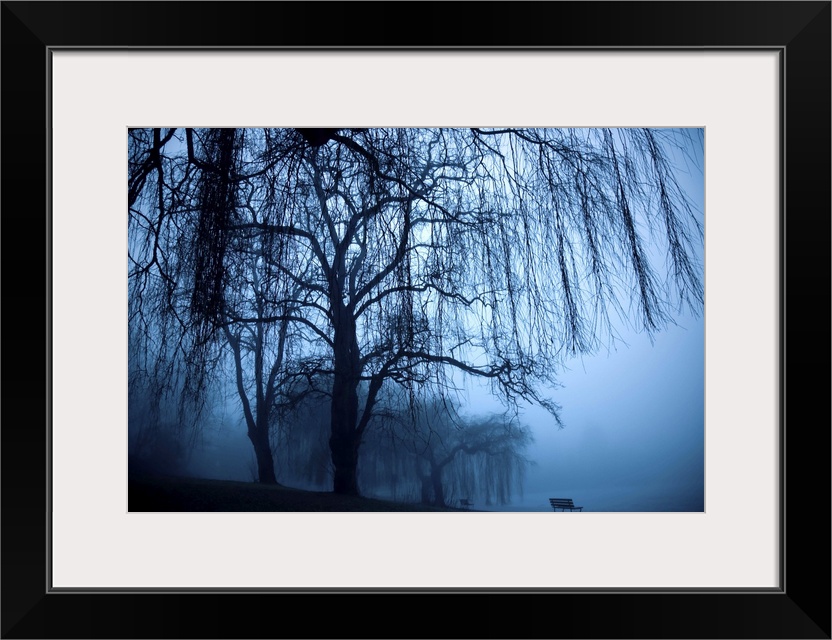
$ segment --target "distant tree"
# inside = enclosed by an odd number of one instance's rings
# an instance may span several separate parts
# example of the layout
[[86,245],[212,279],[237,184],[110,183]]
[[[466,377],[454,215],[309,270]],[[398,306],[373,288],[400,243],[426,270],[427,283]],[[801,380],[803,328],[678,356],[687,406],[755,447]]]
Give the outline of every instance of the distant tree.
[[406,412],[397,424],[397,438],[400,443],[399,451],[404,451],[413,458],[413,469],[420,484],[420,499],[421,503],[444,507],[453,504],[457,498],[480,498],[487,504],[494,502],[505,504],[509,502],[512,492],[521,489],[525,472],[531,463],[525,454],[533,439],[529,429],[504,416],[492,415],[488,416],[464,417],[457,413],[458,408],[440,400],[425,404],[418,413]]
[[[455,388],[454,372],[490,381],[493,392],[510,407],[526,401],[547,407],[559,424],[558,408],[547,393],[563,360],[615,339],[618,319],[630,322],[652,334],[671,323],[673,307],[682,303],[698,314],[704,301],[698,252],[703,238],[701,212],[695,211],[680,184],[673,158],[701,142],[701,130],[603,129],[286,129],[130,130],[130,172],[128,181],[131,321],[152,322],[184,348],[191,382],[187,389],[200,390],[218,354],[233,341],[237,325],[290,322],[295,355],[284,379],[326,380],[330,398],[330,449],[336,493],[357,494],[359,449],[376,411],[382,388],[393,384],[411,394],[428,388],[441,394]],[[272,310],[251,318],[229,310],[252,293],[237,266],[256,247],[261,282],[276,283],[266,297]],[[154,322],[161,310],[174,321]]]
[[284,404],[280,412],[280,421],[275,430],[275,457],[278,462],[280,473],[280,481],[296,487],[319,491],[331,489],[333,474],[331,456],[328,443],[330,430],[331,412],[330,408],[331,400],[328,393],[315,389],[328,386],[324,383],[314,386],[305,381],[295,383],[286,392],[286,396],[289,401]]
[[[433,505],[442,506],[455,503],[454,497],[481,498],[485,504],[509,504],[513,492],[521,491],[525,473],[531,462],[525,455],[527,449],[533,441],[530,430],[502,417],[490,416],[470,419],[462,428],[450,433],[446,440],[435,436],[424,443],[424,447],[418,452],[426,463],[426,470],[430,473],[422,476],[423,489],[422,501],[426,503],[428,495]],[[424,491],[429,476],[431,492]]]

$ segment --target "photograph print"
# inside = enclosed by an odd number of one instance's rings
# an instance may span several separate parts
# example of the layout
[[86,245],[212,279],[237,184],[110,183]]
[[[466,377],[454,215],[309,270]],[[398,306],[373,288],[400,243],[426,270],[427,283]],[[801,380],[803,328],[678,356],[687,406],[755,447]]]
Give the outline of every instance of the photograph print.
[[522,512],[547,512],[553,517],[579,517],[586,512],[701,512],[705,511],[704,336],[704,129],[700,128],[132,128],[128,130],[128,511]]

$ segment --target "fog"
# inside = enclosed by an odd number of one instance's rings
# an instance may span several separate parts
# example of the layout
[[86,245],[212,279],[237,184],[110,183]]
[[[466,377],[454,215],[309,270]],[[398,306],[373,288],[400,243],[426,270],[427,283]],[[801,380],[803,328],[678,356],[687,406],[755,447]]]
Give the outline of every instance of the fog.
[[[561,373],[562,388],[552,390],[552,396],[562,407],[563,428],[558,428],[545,410],[528,405],[523,412],[523,422],[531,427],[535,441],[528,455],[535,462],[528,470],[522,494],[514,495],[509,505],[475,505],[476,509],[506,511],[550,511],[549,497],[568,497],[588,511],[703,511],[704,505],[704,329],[702,319],[686,319],[657,337],[652,345],[644,335],[628,335],[629,346],[570,363],[570,368]],[[256,478],[255,458],[237,407],[231,399],[185,457],[184,474],[205,478],[251,481]],[[469,390],[467,412],[502,409],[495,399],[480,389]]]
[[579,362],[561,376],[564,387],[555,394],[563,408],[564,429],[547,426],[546,416],[539,410],[528,409],[527,421],[534,426],[536,442],[534,458],[537,465],[529,471],[524,495],[513,504],[519,510],[549,510],[548,497],[570,497],[586,511],[702,511],[704,507],[704,335],[702,320],[690,319],[658,337],[653,345],[643,336],[631,336],[630,347]]
[[[663,199],[678,196],[693,229],[704,224],[703,135],[673,131],[660,152],[649,132],[561,133],[554,130],[480,147],[480,136],[514,134],[441,132],[316,129],[242,133],[230,129],[181,132],[131,130],[131,152],[137,177],[131,180],[130,199],[136,206],[131,238],[131,332],[130,469],[132,476],[187,477],[272,484],[335,493],[485,511],[552,511],[549,498],[570,499],[585,512],[701,512],[705,509],[704,314],[691,301],[704,277],[704,245],[690,239]],[[431,153],[441,140],[445,155],[423,169],[458,171],[465,165],[446,154],[477,149],[485,170],[478,176],[435,174],[436,197],[396,195],[403,180],[380,173],[374,154]],[[537,161],[514,145],[573,144],[585,157],[533,175],[544,175],[556,213],[529,210],[515,187]],[[515,158],[506,183],[483,183],[476,199],[463,189],[447,193],[436,186],[495,179],[499,154]],[[160,149],[170,175],[181,176],[177,189],[142,192]],[[412,249],[399,239],[402,201],[420,213],[421,227],[409,231]],[[440,196],[467,203],[471,213],[452,214],[434,200]],[[391,181],[385,196],[365,205],[366,189],[379,190],[379,176]],[[506,228],[501,210],[508,201],[524,213]],[[165,237],[160,230],[178,205],[183,219]],[[299,180],[284,196],[272,191],[276,179]],[[360,350],[361,369],[347,370],[349,349]],[[353,386],[336,392],[337,371],[348,372]],[[306,184],[291,172],[307,164],[314,179]],[[379,218],[375,242],[368,241],[366,219]],[[190,189],[201,208],[185,208],[182,193]],[[349,327],[353,348],[330,336]],[[676,271],[676,282],[664,273],[653,283],[652,269]],[[232,161],[246,168],[234,188]],[[340,282],[329,269],[336,258],[343,262]],[[164,286],[153,289],[152,270],[158,269]],[[281,216],[296,208],[301,211],[290,225]],[[491,231],[507,234],[489,248]],[[354,439],[334,444],[336,431]],[[671,238],[654,242],[664,226]],[[199,168],[209,177],[191,183]],[[674,166],[673,185],[664,166]],[[642,209],[628,202],[646,198]]]
[[[704,319],[679,317],[676,325],[655,338],[653,343],[644,335],[631,332],[618,349],[573,361],[559,376],[563,387],[551,390],[552,397],[562,406],[563,429],[554,424],[552,416],[539,407],[526,406],[521,420],[532,428],[535,442],[528,454],[534,464],[528,469],[522,493],[517,492],[507,505],[474,504],[476,510],[513,511],[552,511],[547,500],[552,497],[573,498],[575,505],[593,512],[704,511]],[[186,457],[184,473],[198,477],[247,481],[256,479],[255,459],[237,407],[232,399]],[[467,391],[467,413],[499,412],[503,407],[484,390],[473,387]]]

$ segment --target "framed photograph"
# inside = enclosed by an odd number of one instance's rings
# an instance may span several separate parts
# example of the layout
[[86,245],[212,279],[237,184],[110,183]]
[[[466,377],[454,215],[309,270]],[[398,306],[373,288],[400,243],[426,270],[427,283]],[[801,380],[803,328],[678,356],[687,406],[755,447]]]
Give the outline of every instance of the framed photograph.
[[[9,638],[182,637],[385,637],[830,638],[829,266],[830,262],[830,2],[397,3],[386,6],[385,25],[400,11],[399,28],[378,30],[380,4],[366,3],[2,3],[4,354],[2,453],[2,635]],[[674,143],[698,185],[700,275],[675,281],[698,302],[703,337],[690,362],[675,359],[676,386],[654,379],[672,374],[640,358],[654,378],[645,392],[625,371],[586,390],[587,399],[612,405],[612,386],[637,398],[608,420],[657,421],[636,443],[606,435],[593,441],[609,468],[665,457],[665,491],[631,507],[587,507],[578,493],[540,508],[485,509],[462,464],[447,483],[422,481],[419,512],[309,507],[278,511],[207,506],[194,486],[186,506],[143,473],[154,460],[136,442],[135,372],[153,368],[133,352],[137,316],[144,328],[159,322],[158,306],[174,324],[186,307],[220,328],[230,363],[263,356],[249,328],[290,316],[307,329],[274,333],[282,344],[305,344],[283,380],[305,380],[297,397],[308,398],[337,343],[299,304],[328,316],[362,298],[374,331],[361,394],[384,372],[409,389],[423,389],[435,363],[493,377],[504,392],[531,393],[519,371],[534,364],[510,351],[529,335],[495,323],[489,345],[502,355],[502,368],[452,350],[437,356],[427,348],[434,306],[464,300],[458,253],[488,250],[462,236],[487,217],[504,250],[520,237],[499,234],[503,210],[520,210],[552,244],[535,255],[560,266],[558,281],[538,285],[568,310],[570,282],[597,305],[605,295],[571,271],[570,224],[594,243],[619,235],[632,256],[611,263],[641,264],[639,235],[652,223],[630,218],[630,196],[649,194],[669,248],[671,273],[687,264],[667,199],[671,186],[659,145]],[[473,452],[510,434],[512,452],[523,446],[523,425],[468,418],[461,411],[446,434],[432,413],[428,432],[412,417],[407,437],[388,427],[410,456],[397,459],[366,435],[360,442],[396,471],[375,480],[383,491],[420,493],[411,444],[428,433],[449,449]],[[408,259],[425,262],[417,277],[378,294],[401,222],[393,218],[370,240],[358,234],[367,189],[427,222]],[[212,300],[212,232],[202,226],[223,192],[222,164],[230,175],[250,174],[236,201],[261,204],[222,228],[224,283],[239,266],[233,308],[225,296],[220,317]],[[315,251],[314,232],[263,211],[301,209],[305,220],[334,198],[346,219],[328,218],[335,256],[340,236],[350,273],[325,285],[329,250]],[[272,267],[306,290],[301,296],[265,290],[261,244],[288,237]],[[643,270],[613,275],[635,292],[628,303],[610,302],[625,317],[649,309]],[[439,226],[453,198],[458,230],[438,243],[453,248],[436,261],[418,248]],[[354,470],[330,438],[336,494],[355,494]],[[168,270],[193,257],[188,305],[177,307],[182,294],[166,286]],[[477,186],[477,203],[449,185],[493,178],[503,164],[500,193]],[[603,230],[573,216],[613,206],[622,220]],[[576,317],[548,315],[559,339],[579,340]],[[333,611],[311,622],[275,614],[303,605]],[[179,333],[174,351],[203,354],[200,335]],[[400,150],[429,159],[413,183]],[[265,485],[275,476],[259,453],[249,472]],[[543,174],[563,162],[542,192],[520,178]],[[260,379],[237,382],[239,403]],[[404,627],[397,631],[374,607],[381,605]],[[319,260],[321,274],[311,273],[303,251]],[[480,297],[500,284],[485,273]],[[567,455],[551,467],[579,471]],[[248,433],[256,451],[257,421],[252,413]],[[268,312],[253,300],[283,301]],[[399,425],[392,399],[383,414]],[[673,484],[684,466],[690,486]],[[513,297],[517,273],[502,282]],[[128,287],[136,268],[149,277]],[[674,438],[690,422],[698,432]]]

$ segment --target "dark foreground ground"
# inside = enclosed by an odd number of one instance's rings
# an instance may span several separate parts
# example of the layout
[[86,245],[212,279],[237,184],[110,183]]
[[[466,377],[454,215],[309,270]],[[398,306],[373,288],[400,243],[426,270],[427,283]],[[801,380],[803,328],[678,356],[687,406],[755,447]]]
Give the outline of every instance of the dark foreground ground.
[[171,477],[144,477],[129,479],[128,510],[132,512],[188,511],[195,512],[310,512],[393,512],[460,511],[453,508],[440,508],[357,497],[342,496],[327,492],[317,492],[243,482]]

